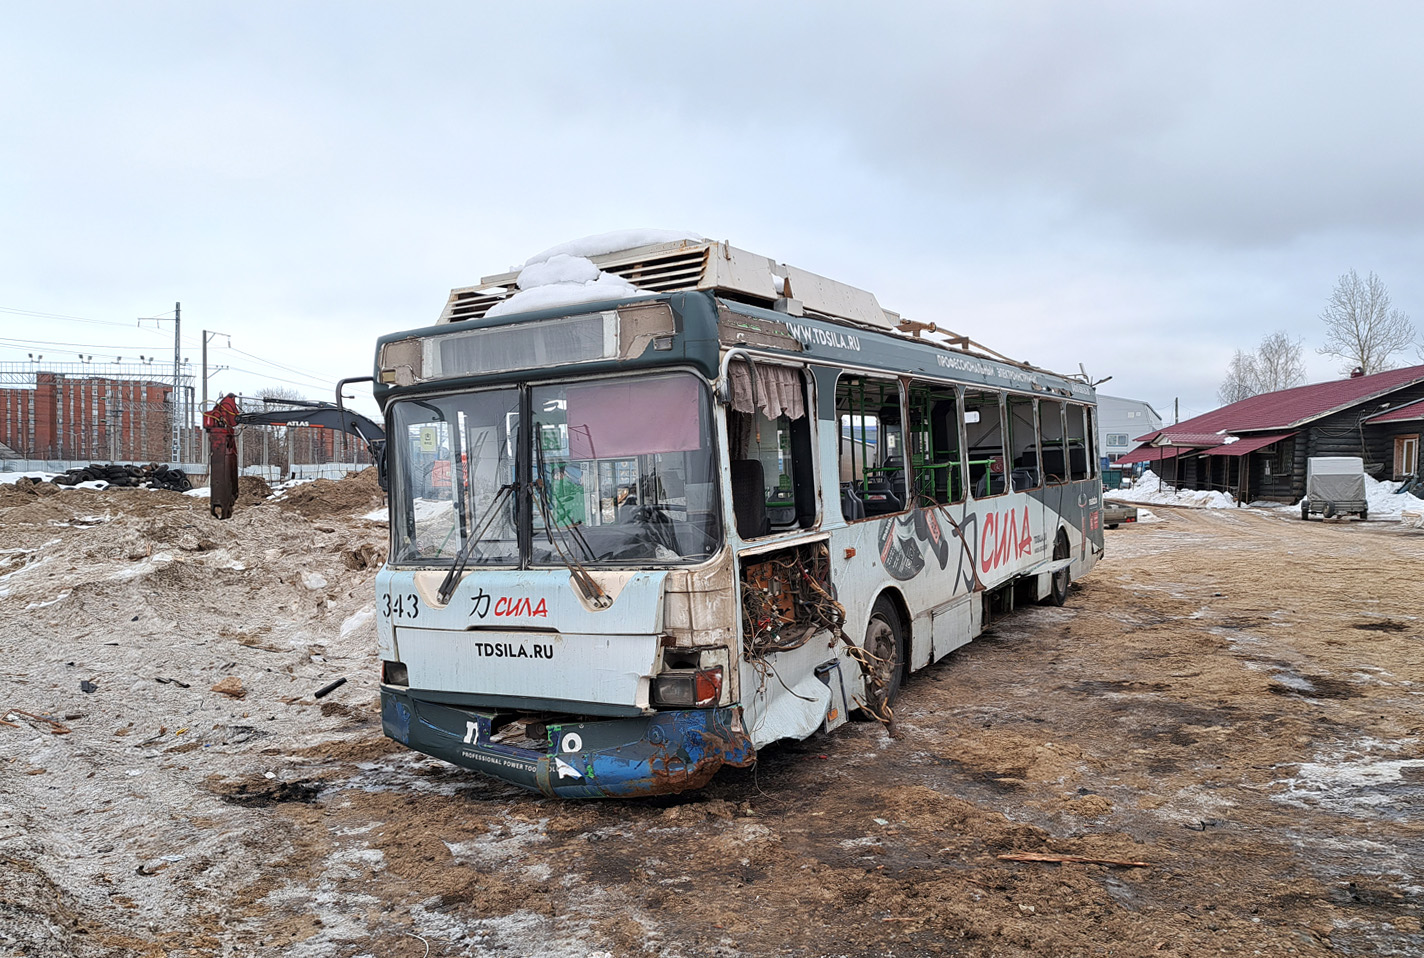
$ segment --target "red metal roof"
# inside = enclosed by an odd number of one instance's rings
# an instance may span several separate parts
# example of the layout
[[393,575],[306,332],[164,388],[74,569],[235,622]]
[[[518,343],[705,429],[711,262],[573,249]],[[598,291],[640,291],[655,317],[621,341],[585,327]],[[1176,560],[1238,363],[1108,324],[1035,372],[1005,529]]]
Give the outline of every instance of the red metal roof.
[[1373,423],[1399,421],[1407,421],[1424,419],[1424,400],[1403,406],[1396,409],[1388,410],[1367,418],[1365,421]]
[[1203,450],[1203,455],[1239,456],[1248,454],[1259,449],[1295,435],[1295,431],[1290,433],[1255,436],[1240,439],[1234,442]]
[[1164,436],[1163,445],[1194,447],[1211,447],[1221,444],[1228,436],[1221,432],[1200,433],[1180,431],[1174,429],[1170,435],[1165,435],[1167,430],[1161,430],[1150,435],[1154,436]]
[[1154,462],[1174,457],[1185,452],[1191,452],[1192,450],[1179,447],[1142,447],[1128,453],[1115,461],[1112,465],[1123,465],[1141,462]]
[[1233,433],[1294,429],[1310,421],[1424,381],[1424,364],[1359,377],[1307,385],[1251,397],[1138,438],[1142,442],[1152,441],[1160,436],[1172,443],[1180,434],[1188,445],[1203,435],[1226,432]]

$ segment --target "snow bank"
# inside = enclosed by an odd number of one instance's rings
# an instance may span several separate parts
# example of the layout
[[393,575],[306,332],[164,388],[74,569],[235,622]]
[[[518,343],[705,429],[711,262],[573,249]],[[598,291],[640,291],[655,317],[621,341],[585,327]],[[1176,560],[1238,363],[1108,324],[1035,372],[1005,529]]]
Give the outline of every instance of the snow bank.
[[1402,513],[1406,510],[1417,513],[1424,508],[1424,501],[1409,493],[1396,494],[1394,490],[1401,484],[1393,481],[1381,482],[1366,475],[1365,480],[1369,519],[1390,519],[1399,520],[1403,518]]
[[[1164,489],[1160,478],[1148,470],[1129,488],[1105,491],[1104,498],[1134,503],[1184,506],[1204,508],[1232,508],[1238,504],[1233,496],[1219,492]],[[1365,480],[1369,519],[1416,521],[1416,516],[1424,515],[1424,501],[1408,493],[1396,494],[1397,482],[1380,482],[1366,475]],[[1287,508],[1278,503],[1252,502],[1247,507],[1276,509]]]
[[6,472],[0,474],[0,485],[16,484],[21,478],[32,479],[39,481],[50,481],[61,473],[47,472]]
[[1124,502],[1220,509],[1236,507],[1237,503],[1234,497],[1220,492],[1164,488],[1160,478],[1150,470],[1135,480],[1130,488],[1106,491],[1103,497]]

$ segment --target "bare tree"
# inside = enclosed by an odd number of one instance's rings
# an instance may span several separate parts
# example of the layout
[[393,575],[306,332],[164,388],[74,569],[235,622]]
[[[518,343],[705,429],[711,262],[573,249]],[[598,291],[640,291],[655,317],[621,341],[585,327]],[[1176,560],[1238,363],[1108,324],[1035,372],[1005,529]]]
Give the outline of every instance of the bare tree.
[[1219,400],[1224,404],[1231,404],[1258,394],[1260,391],[1257,387],[1259,376],[1256,366],[1256,357],[1254,353],[1244,353],[1238,348],[1229,364],[1226,377],[1218,391]]
[[1226,405],[1257,395],[1304,384],[1306,380],[1301,339],[1292,340],[1285,331],[1278,331],[1265,337],[1254,352],[1247,353],[1237,350],[1228,366],[1227,374],[1218,391],[1219,399]]
[[1406,313],[1393,307],[1387,289],[1375,273],[1371,272],[1363,281],[1353,269],[1340,277],[1320,317],[1326,327],[1326,344],[1318,350],[1321,354],[1337,356],[1345,361],[1344,372],[1359,368],[1365,374],[1383,371],[1394,367],[1391,357],[1411,344],[1415,337],[1415,330]]
[[1259,378],[1260,392],[1272,392],[1305,384],[1306,374],[1302,355],[1303,339],[1291,339],[1285,331],[1278,331],[1264,337],[1257,351],[1257,366]]

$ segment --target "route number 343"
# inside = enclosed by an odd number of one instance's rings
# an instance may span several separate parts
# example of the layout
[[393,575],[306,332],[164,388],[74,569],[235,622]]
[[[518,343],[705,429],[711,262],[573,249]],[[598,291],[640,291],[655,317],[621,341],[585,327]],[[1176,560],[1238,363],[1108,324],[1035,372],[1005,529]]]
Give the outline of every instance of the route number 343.
[[412,592],[407,594],[385,594],[383,598],[382,613],[386,618],[416,619],[419,614],[419,603],[417,594]]

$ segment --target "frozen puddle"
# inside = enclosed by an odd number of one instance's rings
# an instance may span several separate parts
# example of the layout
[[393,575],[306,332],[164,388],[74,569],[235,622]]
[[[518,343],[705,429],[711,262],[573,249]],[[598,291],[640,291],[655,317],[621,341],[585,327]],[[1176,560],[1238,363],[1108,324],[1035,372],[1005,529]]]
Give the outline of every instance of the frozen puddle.
[[1397,818],[1404,816],[1424,803],[1424,759],[1405,759],[1363,756],[1356,753],[1349,757],[1300,765],[1295,776],[1280,782],[1286,789],[1276,796],[1278,800],[1301,807],[1318,808],[1359,816]]

